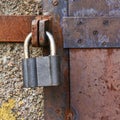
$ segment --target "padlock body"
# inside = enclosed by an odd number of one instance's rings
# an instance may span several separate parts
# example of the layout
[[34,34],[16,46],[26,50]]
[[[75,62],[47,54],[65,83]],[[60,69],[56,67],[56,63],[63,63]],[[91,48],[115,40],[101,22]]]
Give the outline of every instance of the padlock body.
[[38,86],[37,77],[36,61],[36,58],[30,58],[28,59],[23,59],[22,61],[23,75],[23,81],[24,87],[29,88]]
[[40,57],[36,58],[37,73],[38,85],[39,86],[45,86],[43,87],[48,86],[58,86],[60,83],[60,57],[58,56],[46,56],[44,57]]
[[21,62],[23,62],[23,75],[24,87],[28,87],[27,88],[42,86],[42,87],[53,86],[58,86],[60,83],[60,57],[58,56],[44,56],[46,57],[41,57],[33,58],[25,59]]

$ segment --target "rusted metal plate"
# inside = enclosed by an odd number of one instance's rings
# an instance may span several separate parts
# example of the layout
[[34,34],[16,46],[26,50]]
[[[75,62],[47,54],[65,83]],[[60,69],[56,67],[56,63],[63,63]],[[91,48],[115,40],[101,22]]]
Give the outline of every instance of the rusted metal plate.
[[70,52],[70,76],[71,82],[70,86],[71,90],[71,108],[73,111],[74,115],[73,120],[119,120],[120,118],[120,56],[120,50],[118,49],[71,49]]
[[28,33],[31,32],[31,23],[34,18],[34,16],[0,16],[0,42],[24,42],[24,40]]
[[57,54],[61,56],[61,85],[58,87],[56,87],[44,88],[44,94],[45,102],[44,100],[45,108],[45,120],[69,120],[70,118],[70,98],[69,76],[69,52],[66,48],[66,50],[63,49],[63,41],[62,30],[60,25],[61,21],[60,20],[62,16],[66,16],[67,14],[67,1],[59,0],[58,0],[58,4],[55,6],[53,5],[52,0],[43,0],[43,6],[44,12],[50,12],[53,16],[54,20],[52,26],[52,33],[55,39],[57,46]]
[[97,16],[120,16],[120,1],[118,0],[69,0],[69,15],[72,16],[76,16],[83,17],[87,16],[88,18],[88,16],[92,17]]
[[120,17],[102,17],[88,18],[72,17],[68,17],[63,19],[63,28],[64,44],[64,48],[120,48]]

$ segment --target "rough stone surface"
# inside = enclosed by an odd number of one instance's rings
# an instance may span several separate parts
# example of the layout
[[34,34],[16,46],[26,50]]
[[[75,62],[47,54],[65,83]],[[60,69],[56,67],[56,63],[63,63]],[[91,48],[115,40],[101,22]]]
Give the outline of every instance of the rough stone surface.
[[[43,120],[43,108],[44,104],[43,97],[43,89],[41,88],[29,89],[23,88],[22,67],[23,50],[23,44],[13,43],[0,43],[0,107],[0,112],[2,111],[4,105],[2,104],[7,104],[8,106],[9,102],[8,101],[12,99],[13,100],[15,101],[15,104],[11,111],[15,116],[16,120]],[[0,0],[0,15],[28,15],[39,14],[41,10],[41,0],[10,0],[12,1],[6,0]],[[42,55],[42,49],[38,48],[33,48],[29,50],[31,50],[32,56]],[[6,119],[4,117],[4,120],[8,120]],[[0,116],[1,118],[0,119],[3,119],[1,116]],[[0,113],[0,115],[1,115],[3,113]],[[6,118],[9,117],[8,115]]]
[[31,15],[35,14],[33,15],[41,13],[41,7],[42,9],[41,4],[41,0],[0,0],[0,14],[9,15],[17,15],[15,14],[20,15]]

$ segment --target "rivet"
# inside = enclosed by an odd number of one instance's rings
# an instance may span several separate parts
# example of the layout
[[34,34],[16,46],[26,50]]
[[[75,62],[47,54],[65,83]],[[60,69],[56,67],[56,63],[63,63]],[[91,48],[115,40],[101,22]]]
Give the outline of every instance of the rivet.
[[80,39],[76,42],[79,44],[81,44],[83,40],[81,39]]
[[93,33],[93,35],[98,35],[98,31],[96,30],[94,30]]
[[52,4],[55,6],[57,6],[59,4],[58,0],[52,0]]
[[82,21],[78,21],[77,24],[78,25],[82,25],[84,23]]
[[106,44],[106,42],[103,42],[102,45],[105,46]]

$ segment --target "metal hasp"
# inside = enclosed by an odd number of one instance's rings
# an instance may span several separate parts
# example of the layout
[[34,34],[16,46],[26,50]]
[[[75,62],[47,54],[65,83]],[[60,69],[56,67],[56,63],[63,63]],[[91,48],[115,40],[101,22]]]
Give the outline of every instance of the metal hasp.
[[40,15],[42,16],[36,16],[36,17],[32,22],[32,46],[36,47],[43,46],[44,46],[48,45],[48,41],[46,35],[46,31],[50,31],[51,33],[51,26],[52,20],[52,16],[48,15],[49,16],[45,15]]
[[32,35],[31,33],[26,37],[24,45],[24,49],[25,59],[23,59],[23,75],[24,83],[24,87],[36,87],[43,86],[41,87],[54,86],[58,86],[60,83],[60,57],[56,55],[56,47],[54,39],[51,33],[47,32],[45,33],[47,34],[50,44],[50,55],[48,56],[33,58],[29,58],[29,46],[31,39]]
[[120,18],[118,17],[104,17],[88,18],[72,17],[67,17],[63,19],[63,28],[64,44],[64,48],[120,48]]
[[32,46],[36,47],[41,46],[47,46],[48,44],[48,42],[45,31],[50,31],[51,33],[51,26],[52,20],[52,16],[48,15],[41,15],[39,16],[0,16],[0,42],[24,42],[24,40],[28,33],[30,33],[32,30]]

